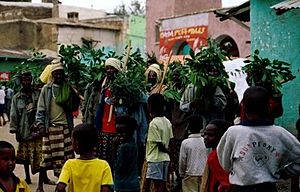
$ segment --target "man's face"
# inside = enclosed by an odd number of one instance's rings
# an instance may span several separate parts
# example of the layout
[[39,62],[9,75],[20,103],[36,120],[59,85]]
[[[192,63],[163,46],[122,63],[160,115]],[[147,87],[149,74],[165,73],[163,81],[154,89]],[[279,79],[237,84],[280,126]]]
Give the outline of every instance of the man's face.
[[57,70],[56,70],[52,72],[52,74],[54,81],[55,84],[62,85],[64,81],[65,75],[63,70],[61,69]]
[[172,80],[174,84],[176,83],[180,83],[180,74],[178,70],[174,70],[172,74]]
[[118,70],[111,66],[107,66],[105,67],[107,78],[112,80],[113,79],[114,79],[116,74],[118,71]]
[[16,161],[15,158],[15,150],[12,148],[4,148],[0,150],[0,174],[4,174],[4,175],[12,173],[15,168]]
[[31,87],[32,77],[33,76],[27,75],[23,75],[25,76],[21,76],[21,83],[22,87],[26,89],[26,88],[30,88]]
[[150,71],[148,75],[148,84],[149,82],[152,86],[156,84],[157,82],[157,75],[154,71]]
[[217,135],[217,127],[213,124],[208,124],[205,129],[204,134],[204,142],[206,147],[209,148],[216,148],[218,144],[220,139]]

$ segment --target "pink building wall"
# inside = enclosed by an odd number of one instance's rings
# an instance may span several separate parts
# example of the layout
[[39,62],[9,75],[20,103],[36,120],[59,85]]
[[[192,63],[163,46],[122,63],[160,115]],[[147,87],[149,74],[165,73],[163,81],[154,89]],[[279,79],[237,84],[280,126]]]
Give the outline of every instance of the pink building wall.
[[[164,18],[166,19],[185,14],[189,14],[202,11],[203,10],[208,10],[214,8],[221,8],[221,0],[209,0],[205,1],[187,0],[184,1],[180,0],[171,0],[165,1],[151,0],[147,0],[146,3],[146,51],[150,53],[150,52],[154,51],[158,57],[159,55],[159,40],[156,36],[156,32],[159,28],[155,26],[159,26],[157,22],[160,19]],[[214,38],[216,38],[222,35],[227,35],[234,39],[237,44],[239,51],[240,57],[244,57],[250,55],[250,45],[245,43],[250,40],[250,32],[243,28],[233,21],[229,20],[220,22],[213,12],[209,12],[208,31],[208,35]],[[195,21],[195,25],[197,25],[197,21]]]
[[[225,35],[229,36],[234,40],[237,45],[239,52],[240,57],[244,58],[250,55],[250,31],[242,27],[235,22],[231,20],[219,21],[219,17],[218,19],[212,11],[209,15],[208,20],[209,18],[208,35],[211,37],[215,39],[221,36],[221,35]],[[248,42],[248,43],[245,42],[249,41]]]

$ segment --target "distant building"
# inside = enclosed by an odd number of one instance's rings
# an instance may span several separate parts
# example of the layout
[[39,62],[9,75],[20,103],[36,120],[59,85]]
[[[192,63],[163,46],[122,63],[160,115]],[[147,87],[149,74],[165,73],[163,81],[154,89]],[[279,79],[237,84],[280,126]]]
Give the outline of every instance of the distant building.
[[215,39],[223,46],[229,45],[231,54],[236,57],[247,57],[250,53],[250,34],[249,29],[243,27],[231,20],[221,23],[214,13],[217,10],[221,10],[221,0],[205,1],[192,1],[194,0],[183,1],[175,0],[169,1],[147,0],[146,3],[146,12],[147,16],[146,25],[146,49],[149,53],[153,51],[158,55],[163,56],[168,54],[172,50],[174,55],[184,55],[188,54],[190,49],[197,50],[201,45],[205,45],[207,37],[211,37]]
[[295,126],[296,121],[299,117],[300,95],[300,91],[297,90],[300,88],[300,51],[299,47],[300,43],[300,35],[299,31],[300,27],[300,0],[287,1],[279,0],[271,0],[267,1],[257,0],[251,0],[250,10],[251,22],[251,52],[257,49],[259,50],[261,56],[272,60],[277,59],[291,64],[291,69],[296,78],[292,81],[283,84],[282,92],[283,94],[283,104],[284,112],[283,116],[277,119],[276,123],[280,124],[292,132],[296,133]]
[[271,60],[280,60],[291,64],[291,71],[296,77],[295,79],[284,84],[282,88],[283,98],[283,104],[284,114],[279,118],[277,118],[275,123],[281,125],[296,135],[295,123],[300,114],[299,105],[300,107],[300,92],[297,91],[300,86],[299,70],[300,66],[299,62],[300,58],[300,51],[299,47],[300,39],[300,33],[298,32],[300,27],[300,0],[286,1],[280,0],[271,0],[267,1],[259,0],[252,0],[240,6],[231,9],[224,13],[220,13],[222,20],[225,20],[232,16],[242,22],[251,18],[251,24],[250,28],[251,38],[251,52],[253,53],[256,49],[259,50],[260,54],[263,58],[268,58]]
[[[144,52],[145,32],[145,18],[136,16],[125,16],[107,15],[104,10],[98,10],[69,6],[65,6],[57,3],[45,3],[11,2],[0,2],[0,41],[1,39],[0,49],[10,50],[23,52],[33,48],[53,57],[57,57],[60,44],[76,44],[80,46],[87,43],[96,48],[103,47],[121,52],[130,39],[135,50],[137,48]],[[4,68],[0,67],[0,72],[5,72]]]

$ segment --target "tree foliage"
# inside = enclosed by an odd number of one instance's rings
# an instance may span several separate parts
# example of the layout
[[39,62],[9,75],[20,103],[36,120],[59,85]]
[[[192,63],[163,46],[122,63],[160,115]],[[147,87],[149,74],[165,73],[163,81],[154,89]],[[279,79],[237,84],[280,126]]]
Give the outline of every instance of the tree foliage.
[[120,99],[121,103],[129,108],[129,110],[133,108],[141,99],[141,98],[146,91],[146,87],[145,78],[144,74],[146,69],[146,63],[144,59],[139,51],[134,51],[134,52],[130,54],[128,58],[128,62],[126,65],[126,69],[118,73],[115,79],[111,84],[110,87],[112,91],[112,93],[116,98]]
[[13,77],[11,81],[7,83],[9,84],[9,86],[13,87],[14,90],[17,91],[19,90],[21,86],[20,83],[20,77],[21,73],[27,72],[31,72],[33,79],[33,84],[36,85],[37,85],[41,84],[41,80],[40,82],[39,77],[44,68],[49,61],[46,59],[46,55],[42,52],[39,52],[34,49],[32,50],[31,51],[31,57],[24,61],[19,65],[14,67],[14,68],[11,72],[11,73]]
[[119,15],[131,15],[144,16],[145,14],[145,8],[139,0],[132,0],[130,6],[126,7],[126,6],[123,2],[122,4],[117,6],[114,10],[114,14]]
[[254,54],[250,60],[244,61],[246,64],[242,69],[247,75],[248,84],[251,86],[262,86],[266,88],[274,94],[279,94],[281,93],[280,89],[281,89],[283,83],[293,80],[295,77],[292,73],[290,68],[290,64],[286,62],[282,61],[276,60],[271,61],[271,60],[267,58],[263,58],[259,56],[259,51],[255,49]]

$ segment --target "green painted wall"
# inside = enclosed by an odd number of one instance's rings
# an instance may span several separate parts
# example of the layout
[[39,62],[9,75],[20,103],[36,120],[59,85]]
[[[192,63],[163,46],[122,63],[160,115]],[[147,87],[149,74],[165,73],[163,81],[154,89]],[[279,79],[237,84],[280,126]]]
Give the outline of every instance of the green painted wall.
[[11,72],[14,68],[15,67],[22,63],[25,59],[9,58],[11,59],[5,58],[0,58],[0,72]]
[[134,49],[140,48],[141,53],[145,53],[145,28],[146,26],[145,17],[139,16],[130,15],[128,19],[129,19],[129,26],[128,31],[126,37],[126,43],[125,41],[126,45],[130,39],[131,40],[131,44]]
[[277,119],[276,123],[283,126],[295,134],[295,123],[298,118],[298,108],[300,101],[300,74],[299,70],[300,66],[300,9],[290,10],[281,15],[276,15],[276,11],[269,7],[284,0],[251,0],[250,10],[251,26],[251,52],[253,53],[255,49],[259,50],[262,57],[266,57],[272,59],[276,59],[288,62],[292,65],[292,71],[296,78],[292,81],[285,84],[282,89],[283,95],[283,101],[284,113],[282,117]]

